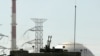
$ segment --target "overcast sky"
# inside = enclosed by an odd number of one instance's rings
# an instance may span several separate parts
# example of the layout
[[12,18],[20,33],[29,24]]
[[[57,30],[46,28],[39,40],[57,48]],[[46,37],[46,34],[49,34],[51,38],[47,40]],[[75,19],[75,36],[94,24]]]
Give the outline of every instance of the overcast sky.
[[[17,44],[18,46],[25,42],[26,39],[26,41],[31,39],[35,39],[34,32],[28,32],[24,37],[23,35],[26,30],[30,28],[35,26],[34,22],[30,19],[33,18],[43,18],[48,20],[43,24],[44,26],[44,34],[43,38],[44,40],[44,44],[45,46],[48,35],[52,35],[52,46],[54,46],[61,43],[65,42],[69,42],[69,41],[73,42],[73,38],[74,34],[73,35],[74,23],[74,10],[75,0],[17,0]],[[76,38],[76,42],[83,44],[89,49],[92,51],[95,56],[100,56],[100,24],[100,0],[77,0],[77,27]],[[11,9],[11,0],[0,0],[0,24],[3,24],[0,27],[0,33],[2,33],[9,36],[9,38],[4,38],[0,41],[0,45],[10,47],[11,30],[11,14],[12,16]]]

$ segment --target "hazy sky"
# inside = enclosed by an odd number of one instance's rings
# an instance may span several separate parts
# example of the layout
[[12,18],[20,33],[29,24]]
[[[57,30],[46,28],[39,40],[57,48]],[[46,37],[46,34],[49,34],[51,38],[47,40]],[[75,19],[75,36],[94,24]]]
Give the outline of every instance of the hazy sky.
[[[48,20],[44,23],[44,44],[46,44],[46,42],[48,35],[52,35],[53,36],[52,41],[52,45],[54,45],[54,46],[60,43],[72,41],[70,42],[73,42],[73,37],[74,15],[74,10],[75,0],[17,0],[17,42],[18,40],[17,44],[18,46],[22,44],[26,40],[34,39],[34,32],[29,32],[23,37],[24,32],[28,29],[32,27],[34,27],[34,22],[30,19],[33,18],[43,18]],[[77,0],[77,29],[76,38],[76,42],[81,43],[93,52],[95,56],[100,56],[100,25],[100,0]],[[0,26],[0,33],[2,33],[9,36],[9,38],[3,38],[0,43],[0,45],[7,46],[7,47],[11,45],[7,43],[11,42],[10,41],[11,33],[11,14],[12,16],[11,9],[11,0],[0,0],[0,24],[2,24],[2,26]]]

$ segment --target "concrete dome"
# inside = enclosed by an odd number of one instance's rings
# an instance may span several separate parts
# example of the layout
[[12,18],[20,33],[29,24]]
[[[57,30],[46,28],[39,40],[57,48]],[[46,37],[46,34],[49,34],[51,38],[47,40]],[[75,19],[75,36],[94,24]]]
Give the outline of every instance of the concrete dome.
[[[91,51],[81,44],[77,43],[75,43],[75,51],[77,52],[81,52],[81,56],[94,56]],[[58,49],[68,50],[68,52],[74,52],[74,43],[72,42],[66,42],[61,44],[60,44],[54,47]]]

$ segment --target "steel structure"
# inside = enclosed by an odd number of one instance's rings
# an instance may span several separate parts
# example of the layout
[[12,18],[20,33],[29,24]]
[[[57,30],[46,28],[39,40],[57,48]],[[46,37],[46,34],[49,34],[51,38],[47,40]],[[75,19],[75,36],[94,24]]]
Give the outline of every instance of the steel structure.
[[43,24],[46,20],[47,19],[42,19],[34,18],[32,19],[35,23],[35,27],[34,32],[35,30],[35,44],[34,49],[35,47],[35,53],[39,53],[40,52],[40,48],[43,48]]

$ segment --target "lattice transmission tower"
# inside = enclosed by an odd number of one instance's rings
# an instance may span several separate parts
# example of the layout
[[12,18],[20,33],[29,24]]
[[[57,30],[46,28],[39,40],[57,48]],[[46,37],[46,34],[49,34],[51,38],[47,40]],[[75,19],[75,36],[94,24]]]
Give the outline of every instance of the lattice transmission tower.
[[40,48],[43,48],[43,23],[48,19],[44,19],[32,18],[33,22],[35,22],[35,29],[34,27],[35,33],[35,44],[34,49],[35,47],[35,53],[39,53],[40,52]]

